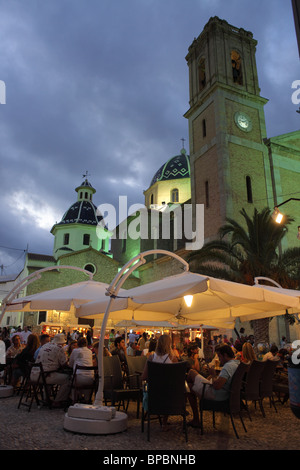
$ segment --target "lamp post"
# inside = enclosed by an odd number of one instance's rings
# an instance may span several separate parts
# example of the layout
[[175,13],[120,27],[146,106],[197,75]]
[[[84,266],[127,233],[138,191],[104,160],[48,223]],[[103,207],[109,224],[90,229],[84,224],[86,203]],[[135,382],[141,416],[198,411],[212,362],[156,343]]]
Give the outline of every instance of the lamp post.
[[[279,207],[291,201],[300,201],[300,198],[289,198],[289,199],[281,203],[276,205],[272,214],[272,217],[275,222],[279,224],[283,221],[284,217],[284,215],[281,211],[280,213]],[[300,226],[299,224],[297,233],[297,237],[300,241]]]
[[272,217],[277,223],[281,223],[283,219],[284,215],[284,214],[280,212],[278,208],[287,203],[291,201],[300,201],[300,198],[289,198],[289,199],[281,203],[276,205],[273,212]]

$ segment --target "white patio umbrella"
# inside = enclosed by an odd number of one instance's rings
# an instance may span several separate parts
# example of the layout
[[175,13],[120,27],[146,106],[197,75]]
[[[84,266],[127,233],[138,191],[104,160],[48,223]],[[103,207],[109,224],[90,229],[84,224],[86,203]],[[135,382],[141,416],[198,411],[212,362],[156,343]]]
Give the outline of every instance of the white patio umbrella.
[[105,294],[109,286],[108,284],[91,280],[88,280],[67,286],[41,292],[12,300],[6,304],[6,311],[29,311],[52,310],[56,310],[64,312],[70,312],[75,314],[76,310],[83,304],[99,299],[108,300]]
[[[264,286],[250,286],[189,272],[184,273],[166,278],[119,293],[111,307],[110,318],[113,319],[141,321],[145,320],[154,322],[161,321],[178,322],[182,324],[205,323],[217,327],[233,328],[236,318],[240,317],[244,321],[284,314],[286,310],[290,313],[300,312],[300,292],[295,291],[293,296],[290,290],[273,288],[272,290]],[[103,318],[108,301],[99,300],[88,303],[77,309],[76,316],[91,318]],[[188,307],[183,299],[188,295],[193,295],[192,305]]]

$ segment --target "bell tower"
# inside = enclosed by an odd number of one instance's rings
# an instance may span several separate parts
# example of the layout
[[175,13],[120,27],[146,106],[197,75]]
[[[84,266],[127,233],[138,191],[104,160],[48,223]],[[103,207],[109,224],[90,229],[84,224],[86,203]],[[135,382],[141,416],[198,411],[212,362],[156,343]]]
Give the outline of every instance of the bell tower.
[[240,221],[239,211],[243,208],[251,215],[253,207],[260,209],[272,203],[272,189],[268,153],[263,141],[266,137],[264,106],[268,101],[260,95],[255,55],[257,42],[252,33],[235,27],[214,16],[208,22],[200,35],[190,46],[186,58],[189,69],[189,109],[185,114],[189,124],[189,133],[192,200],[194,204],[204,204],[204,225],[205,241],[216,238],[219,227],[225,222],[225,218],[230,217]]

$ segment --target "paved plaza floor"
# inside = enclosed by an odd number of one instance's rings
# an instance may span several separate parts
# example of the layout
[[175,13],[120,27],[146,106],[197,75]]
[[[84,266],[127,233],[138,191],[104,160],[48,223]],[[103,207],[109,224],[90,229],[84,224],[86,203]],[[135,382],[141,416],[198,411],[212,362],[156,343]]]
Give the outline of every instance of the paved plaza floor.
[[[269,407],[269,402],[265,399],[264,406],[267,418],[263,418],[259,408],[251,404],[251,411],[252,421],[245,415],[244,419],[248,433],[244,432],[238,417],[235,420],[240,438],[235,437],[229,417],[222,414],[217,413],[216,424],[217,430],[212,427],[212,416],[210,412],[205,412],[204,435],[197,429],[189,427],[187,444],[182,430],[182,421],[180,417],[171,417],[167,432],[162,432],[157,420],[151,422],[151,441],[147,442],[147,432],[142,433],[140,419],[136,419],[136,403],[130,404],[128,411],[128,429],[120,434],[98,436],[77,434],[64,430],[64,410],[58,409],[38,408],[34,403],[29,413],[26,407],[17,408],[19,397],[0,398],[0,421],[1,425],[0,442],[0,450],[14,451],[19,450],[46,450],[50,451],[67,450],[75,450],[79,451],[90,450],[119,452],[115,455],[120,455],[120,451],[141,451],[150,452],[167,450],[175,453],[179,451],[190,453],[201,451],[230,450],[300,450],[300,421],[293,414],[288,403],[283,405],[277,404],[278,412]],[[191,418],[190,414],[187,419]]]

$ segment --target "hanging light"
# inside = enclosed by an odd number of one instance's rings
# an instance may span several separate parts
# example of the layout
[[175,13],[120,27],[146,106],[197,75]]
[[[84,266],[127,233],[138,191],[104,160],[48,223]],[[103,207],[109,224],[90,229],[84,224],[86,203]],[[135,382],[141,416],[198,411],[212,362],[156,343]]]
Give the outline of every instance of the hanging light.
[[282,222],[283,218],[283,214],[279,211],[278,207],[275,207],[273,212],[272,217],[275,222],[279,224]]
[[191,307],[193,299],[193,295],[188,295],[184,296],[184,298],[185,302],[188,307]]

